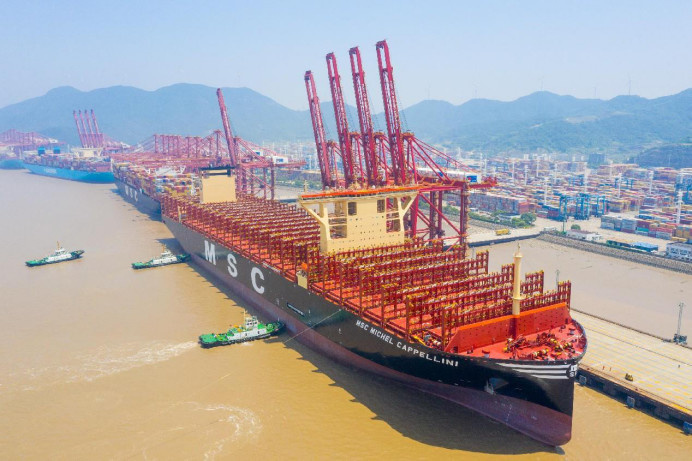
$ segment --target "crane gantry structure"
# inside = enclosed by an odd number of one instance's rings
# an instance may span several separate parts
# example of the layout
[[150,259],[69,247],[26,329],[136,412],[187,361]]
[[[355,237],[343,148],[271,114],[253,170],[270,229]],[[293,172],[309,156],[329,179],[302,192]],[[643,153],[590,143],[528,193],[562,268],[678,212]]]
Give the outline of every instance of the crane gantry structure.
[[102,149],[104,154],[122,153],[127,147],[127,145],[111,138],[107,135],[101,132],[93,108],[89,111],[85,109],[84,111],[73,111],[73,116],[77,129],[80,142],[83,148],[97,148]]
[[58,147],[65,144],[63,142],[36,132],[24,132],[14,129],[10,129],[0,133],[0,146],[5,146],[17,154],[25,151],[36,150],[41,147],[48,148]]
[[[402,127],[389,48],[386,40],[376,42],[378,69],[387,133],[374,131],[361,55],[358,47],[350,48],[349,54],[360,132],[350,132],[335,53],[326,54],[329,81],[336,123],[338,142],[327,140],[312,71],[305,72],[305,81],[323,189],[357,189],[396,186],[400,187],[417,186],[417,197],[405,222],[408,236],[419,236],[430,240],[439,239],[465,244],[468,216],[468,198],[471,189],[489,189],[497,183],[494,178],[483,178],[466,165],[421,140]],[[443,198],[445,194],[458,194],[461,198],[458,218],[445,213]],[[449,236],[444,229],[452,229]],[[339,176],[339,163],[343,172]]]
[[[236,172],[238,190],[247,194],[259,195],[266,199],[275,199],[275,179],[276,169],[296,169],[305,165],[304,161],[280,155],[273,150],[256,144],[234,135],[232,129],[225,101],[221,89],[217,89],[216,93],[222,122],[223,130],[215,130],[205,137],[197,136],[186,136],[174,134],[155,134],[127,150],[124,154],[113,156],[118,161],[130,162],[150,166],[186,166],[186,171],[193,172],[205,167],[228,166]],[[88,135],[85,139],[89,142],[90,138]]]
[[217,95],[227,148],[228,156],[228,163],[231,168],[235,169],[238,180],[237,189],[242,192],[253,195],[260,191],[265,198],[275,199],[275,189],[276,169],[295,169],[304,166],[305,162],[301,160],[292,159],[278,163],[277,159],[285,159],[272,149],[258,145],[233,134],[222,90],[218,87]]

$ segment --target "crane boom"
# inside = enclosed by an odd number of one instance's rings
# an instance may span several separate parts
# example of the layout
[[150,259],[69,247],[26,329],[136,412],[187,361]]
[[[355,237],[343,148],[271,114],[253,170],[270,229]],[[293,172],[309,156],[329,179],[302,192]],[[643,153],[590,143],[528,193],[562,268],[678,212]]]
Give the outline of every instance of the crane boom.
[[393,76],[393,71],[390,60],[389,49],[386,41],[377,42],[376,47],[385,115],[387,125],[392,163],[392,168],[395,184],[402,185],[406,183],[407,179],[406,162],[402,136],[402,132]]
[[90,147],[90,140],[89,136],[83,116],[81,109],[80,111],[79,109],[78,114],[79,123],[81,127],[84,139],[84,143],[83,143],[82,147]]
[[329,53],[326,56],[330,86],[334,110],[340,150],[341,152],[345,184],[347,188],[357,181],[355,173],[353,152],[350,139],[347,119],[339,72],[336,59],[334,53]]
[[90,114],[93,122],[95,134],[96,147],[104,147],[104,137],[99,128],[95,114],[93,109],[91,109]]
[[223,125],[229,154],[229,162],[231,167],[237,167],[239,163],[237,147],[231,128],[222,91],[219,87],[217,90],[217,96]]
[[313,76],[311,71],[306,71],[304,78],[305,82],[311,117],[315,139],[318,162],[322,179],[323,187],[332,187],[336,184],[331,173],[331,163],[329,157],[325,132],[319,103],[319,99],[317,95]]
[[349,51],[353,80],[354,89],[361,133],[361,139],[363,150],[363,156],[365,161],[366,179],[369,186],[379,185],[381,181],[379,173],[377,154],[375,144],[374,133],[365,80],[365,73],[363,69],[360,52],[358,47],[353,47]]
[[88,114],[88,112],[85,108],[82,119],[87,131],[87,133],[88,145],[85,147],[89,147],[91,148],[96,147],[95,141],[95,137],[92,129]]
[[78,132],[78,134],[82,147],[86,147],[85,141],[85,136],[83,128],[80,125],[79,119],[76,110],[73,110],[73,115]]

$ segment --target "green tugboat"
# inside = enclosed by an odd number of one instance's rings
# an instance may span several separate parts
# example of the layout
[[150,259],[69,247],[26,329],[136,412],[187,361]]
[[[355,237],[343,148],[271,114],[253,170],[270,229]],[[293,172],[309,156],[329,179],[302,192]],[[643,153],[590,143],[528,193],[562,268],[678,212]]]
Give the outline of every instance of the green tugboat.
[[181,263],[187,261],[191,257],[187,254],[174,255],[169,250],[164,248],[164,250],[159,257],[150,260],[146,262],[138,262],[132,263],[132,269],[143,269]]
[[77,250],[69,252],[60,246],[59,241],[57,244],[57,249],[50,255],[42,259],[26,261],[26,265],[29,267],[33,267],[62,262],[76,259],[80,258],[84,252],[83,250]]
[[268,323],[264,324],[258,322],[257,317],[253,316],[245,316],[244,326],[237,326],[233,327],[226,332],[217,334],[213,333],[200,335],[199,340],[200,345],[204,348],[208,348],[267,338],[277,334],[285,325],[281,322]]

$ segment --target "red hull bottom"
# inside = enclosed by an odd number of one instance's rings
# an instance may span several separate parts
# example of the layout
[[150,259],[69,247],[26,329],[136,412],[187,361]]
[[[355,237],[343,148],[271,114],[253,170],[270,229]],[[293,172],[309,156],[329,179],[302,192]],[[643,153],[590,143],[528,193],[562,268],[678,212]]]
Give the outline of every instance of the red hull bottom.
[[571,439],[572,418],[560,412],[523,400],[462,387],[452,386],[417,378],[380,365],[358,355],[326,338],[293,317],[285,315],[284,311],[255,293],[249,288],[233,279],[223,278],[214,272],[204,269],[206,261],[195,254],[191,256],[199,267],[240,296],[269,319],[280,318],[285,322],[287,331],[293,335],[297,341],[347,366],[359,368],[372,373],[395,381],[407,386],[439,397],[463,406],[499,422],[536,440],[551,446],[563,445]]

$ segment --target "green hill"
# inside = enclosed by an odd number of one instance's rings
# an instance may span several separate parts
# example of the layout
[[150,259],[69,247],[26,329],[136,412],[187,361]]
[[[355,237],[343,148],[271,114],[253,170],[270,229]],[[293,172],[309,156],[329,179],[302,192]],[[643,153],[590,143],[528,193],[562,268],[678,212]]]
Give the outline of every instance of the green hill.
[[669,167],[677,169],[686,168],[692,168],[692,143],[680,143],[678,144],[672,144],[651,148],[644,151],[634,158],[635,162],[642,166],[649,167]]
[[[566,151],[571,149],[622,150],[640,150],[645,146],[658,142],[675,142],[692,135],[692,88],[676,95],[651,100],[634,96],[620,96],[607,101],[574,98],[570,96],[560,96],[546,92],[535,93],[511,102],[503,102],[484,100],[473,100],[459,106],[443,105],[438,101],[425,101],[405,110],[405,118],[418,135],[427,137],[431,141],[451,146],[495,152],[513,149],[528,151],[539,149]],[[430,116],[431,113],[444,115],[440,117]]]
[[[425,141],[468,150],[482,150],[490,153],[511,150],[528,152],[543,149],[554,151],[587,150],[638,152],[652,146],[679,142],[692,136],[692,88],[678,94],[654,99],[647,99],[635,96],[620,96],[609,100],[581,99],[544,92],[537,92],[510,102],[476,99],[457,106],[443,101],[424,101],[401,111],[404,125]],[[13,128],[25,131],[36,131],[76,144],[78,140],[72,117],[73,109],[95,109],[102,131],[113,138],[132,144],[147,138],[155,133],[167,133],[202,136],[222,127],[214,88],[191,84],[177,84],[152,91],[120,86],[83,92],[70,87],[57,88],[42,96],[11,105],[0,109],[0,131]],[[292,141],[311,141],[313,137],[308,111],[291,110],[248,88],[224,88],[224,94],[234,131],[238,135],[255,142]],[[335,138],[332,104],[323,102],[323,114],[329,137]],[[352,130],[358,127],[355,109],[347,107]],[[382,129],[386,128],[381,114],[376,114],[374,123]]]
[[[204,136],[222,127],[215,89],[207,86],[188,84],[177,84],[152,91],[147,91],[131,87],[118,86],[84,92],[68,87],[62,87],[51,90],[45,95],[0,109],[0,131],[13,128],[23,131],[36,131],[75,144],[79,142],[72,114],[74,109],[94,109],[101,130],[112,138],[132,144],[145,139],[155,133]],[[307,112],[291,110],[248,88],[223,88],[224,96],[233,128],[236,134],[255,141],[268,141],[289,140],[299,138],[310,139],[312,135]]]

